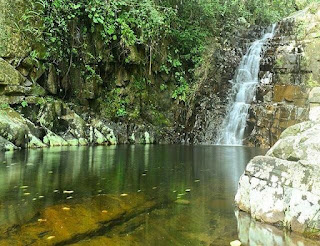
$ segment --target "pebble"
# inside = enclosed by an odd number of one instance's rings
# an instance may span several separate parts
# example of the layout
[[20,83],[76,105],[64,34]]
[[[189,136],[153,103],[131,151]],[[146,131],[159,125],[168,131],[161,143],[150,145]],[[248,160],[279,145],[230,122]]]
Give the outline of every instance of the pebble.
[[125,197],[129,195],[125,193],[124,193],[119,196],[121,197]]
[[230,246],[241,246],[242,244],[239,240],[235,240],[235,241],[230,242]]

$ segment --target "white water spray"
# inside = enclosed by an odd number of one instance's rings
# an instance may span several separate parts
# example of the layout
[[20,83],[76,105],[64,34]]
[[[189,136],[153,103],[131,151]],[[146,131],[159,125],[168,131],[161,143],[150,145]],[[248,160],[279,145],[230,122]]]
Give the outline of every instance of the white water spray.
[[261,55],[262,49],[266,42],[274,36],[276,25],[273,25],[263,36],[260,40],[256,40],[251,46],[243,58],[232,82],[233,83],[232,92],[234,92],[235,96],[229,103],[227,110],[227,114],[219,133],[219,136],[216,144],[221,145],[242,145],[243,139],[248,117],[248,112],[251,104],[255,96],[256,89],[259,82],[258,74],[259,75]]

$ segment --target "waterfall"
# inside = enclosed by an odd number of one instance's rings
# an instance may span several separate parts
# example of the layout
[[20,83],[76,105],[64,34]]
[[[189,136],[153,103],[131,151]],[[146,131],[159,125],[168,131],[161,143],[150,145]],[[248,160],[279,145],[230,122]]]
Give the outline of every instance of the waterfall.
[[242,59],[235,76],[231,82],[233,83],[232,90],[234,96],[229,102],[227,109],[227,114],[222,124],[216,144],[221,145],[242,145],[245,130],[248,117],[248,112],[251,104],[254,99],[257,86],[259,82],[259,78],[258,78],[260,66],[261,54],[263,47],[268,40],[274,37],[276,25],[274,24],[263,36],[262,38],[253,42],[249,49]]

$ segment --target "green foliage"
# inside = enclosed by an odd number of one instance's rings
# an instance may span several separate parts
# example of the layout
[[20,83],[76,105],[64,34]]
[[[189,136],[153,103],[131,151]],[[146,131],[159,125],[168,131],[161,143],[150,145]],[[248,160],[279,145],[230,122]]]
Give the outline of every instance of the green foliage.
[[28,103],[26,101],[22,101],[21,104],[22,107],[24,108],[28,106]]
[[[142,104],[150,105],[150,100],[159,92],[167,93],[172,99],[181,102],[186,102],[195,78],[195,69],[201,65],[204,51],[209,41],[223,44],[234,35],[234,30],[248,27],[255,24],[266,26],[295,11],[297,7],[294,0],[178,0],[31,0],[30,9],[21,20],[28,24],[25,32],[33,35],[38,44],[30,54],[32,60],[55,65],[65,90],[69,88],[68,84],[72,78],[72,70],[78,71],[82,79],[75,79],[76,83],[97,81],[100,91],[99,106],[109,118],[129,121],[141,117],[143,109]],[[124,83],[126,88],[119,88],[116,76],[118,66],[124,69],[129,75],[130,79]],[[165,122],[161,113],[155,106],[152,111],[156,112],[153,118]],[[81,85],[75,91],[81,91]]]
[[9,104],[5,103],[1,103],[0,105],[0,109],[6,109],[10,108]]
[[111,92],[107,94],[105,99],[103,103],[102,104],[105,111],[106,112],[104,112],[106,116],[112,119],[122,118],[126,116],[128,114],[126,109],[129,103],[129,101],[127,97],[122,95],[121,90],[122,89],[118,88],[111,91]]

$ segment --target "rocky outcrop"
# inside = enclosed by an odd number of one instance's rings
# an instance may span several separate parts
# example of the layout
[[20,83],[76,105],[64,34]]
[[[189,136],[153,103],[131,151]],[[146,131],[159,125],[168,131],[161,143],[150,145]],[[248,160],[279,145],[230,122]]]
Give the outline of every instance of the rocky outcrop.
[[281,134],[280,139],[268,152],[265,156],[260,156],[253,159],[248,165],[245,172],[240,179],[239,188],[235,199],[238,207],[242,210],[251,214],[253,218],[269,223],[286,227],[293,231],[299,232],[312,237],[320,237],[320,163],[319,159],[320,153],[320,123],[309,121],[290,127]]
[[47,102],[42,105],[32,105],[27,108],[22,107],[17,111],[11,108],[0,109],[0,150],[13,150],[19,148],[37,148],[59,146],[107,145],[113,145],[126,143],[135,144],[169,143],[174,141],[174,134],[172,134],[173,129],[168,128],[161,131],[153,126],[128,124],[117,124],[106,120],[91,117],[81,116],[71,109],[65,102],[58,101]]
[[222,47],[215,45],[209,48],[202,66],[198,70],[198,82],[190,99],[187,110],[182,121],[185,125],[184,134],[180,142],[186,143],[203,144],[212,144],[216,142],[217,135],[224,118],[229,100],[234,94],[230,91],[232,86],[231,81],[240,63],[242,57],[248,49],[249,44],[261,36],[262,27],[254,26],[248,30],[248,26],[240,26],[238,30],[234,33],[234,37]]
[[313,4],[307,8],[291,16],[279,23],[277,34],[266,49],[266,51],[260,65],[260,75],[261,82],[257,91],[256,98],[250,110],[250,116],[248,120],[247,137],[245,143],[251,146],[256,146],[268,148],[274,145],[279,138],[280,134],[287,128],[298,123],[308,120],[310,104],[313,99],[308,98],[311,89],[319,84],[320,79],[319,72],[319,50],[315,47],[319,47],[318,30],[318,26],[320,22],[320,8],[319,4]]

